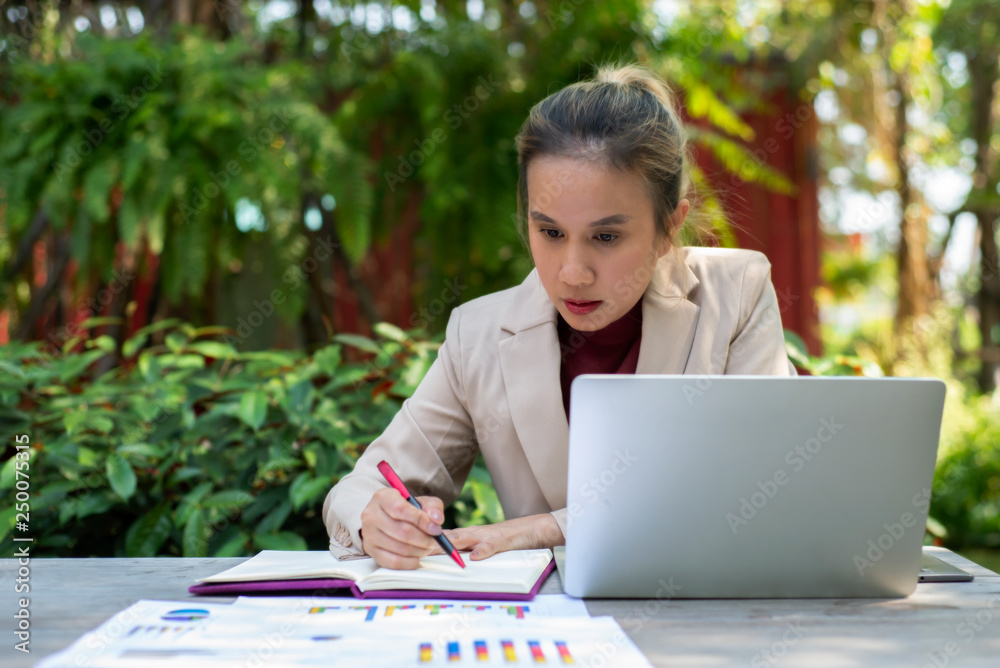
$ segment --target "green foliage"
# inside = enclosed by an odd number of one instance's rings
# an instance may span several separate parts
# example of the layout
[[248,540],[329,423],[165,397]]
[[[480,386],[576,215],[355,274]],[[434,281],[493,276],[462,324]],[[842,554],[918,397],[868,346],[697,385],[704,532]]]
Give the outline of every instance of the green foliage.
[[910,337],[894,337],[891,321],[869,321],[827,357],[850,356],[875,366],[884,365],[890,375],[908,377],[929,377],[942,379],[947,387],[930,514],[927,528],[933,539],[953,549],[969,547],[1000,547],[1000,416],[999,395],[981,395],[973,379],[978,366],[967,354],[978,346],[978,342],[963,342],[961,334],[966,318],[963,307],[939,304],[931,314],[918,320]]
[[943,458],[940,458],[934,481],[931,514],[944,528],[938,537],[949,547],[974,546],[1000,548],[1000,416],[1000,405],[986,397],[970,396],[962,403],[962,425],[950,434],[947,442],[942,443]]
[[[412,289],[418,303],[457,276],[466,289],[462,301],[518,283],[531,268],[530,256],[520,243],[513,220],[517,174],[513,139],[531,106],[559,88],[592,74],[592,65],[614,59],[637,60],[664,76],[683,96],[690,115],[703,124],[691,139],[739,177],[788,193],[791,183],[746,150],[753,131],[738,115],[759,95],[731,76],[732,62],[720,65],[719,54],[748,58],[739,26],[728,9],[699,8],[699,19],[663,26],[644,1],[628,0],[612,4],[574,2],[501,13],[490,2],[482,19],[471,19],[462,4],[436,3],[436,19],[421,18],[420,5],[408,2],[387,3],[413,13],[412,29],[366,32],[348,20],[315,22],[299,33],[297,16],[261,28],[254,9],[245,7],[241,31],[218,43],[186,27],[157,42],[147,29],[135,39],[101,38],[53,23],[39,40],[40,57],[12,60],[2,82],[16,97],[0,110],[0,193],[8,234],[0,237],[0,263],[11,259],[39,209],[67,239],[77,266],[72,290],[82,298],[119,265],[122,250],[140,255],[146,246],[157,257],[164,298],[174,307],[208,308],[212,288],[242,259],[251,234],[266,236],[264,266],[274,273],[298,264],[308,247],[304,214],[328,193],[335,205],[322,216],[355,264],[374,246],[419,217],[413,254],[416,269]],[[701,173],[694,173],[708,233],[727,246],[736,245],[719,202]],[[12,313],[24,314],[30,293],[22,277],[6,298]],[[306,299],[292,298],[281,311],[290,323],[306,309]],[[703,241],[700,233],[685,235],[686,244]]]
[[856,355],[834,354],[819,356],[810,355],[804,342],[798,334],[785,329],[784,334],[788,357],[796,366],[812,375],[819,376],[861,376],[876,377],[884,375],[882,369],[877,363],[863,358]]
[[[163,259],[158,265],[165,295],[173,303],[201,300],[213,269],[242,256],[248,236],[242,229],[258,229],[269,238],[274,270],[293,264],[303,248],[302,204],[306,194],[330,194],[335,198],[337,227],[346,255],[357,261],[368,249],[367,228],[373,190],[366,178],[371,168],[366,154],[352,151],[303,87],[313,73],[296,61],[266,66],[241,39],[218,43],[193,33],[177,35],[176,41],[156,44],[146,36],[131,40],[99,39],[87,34],[50,62],[23,60],[9,66],[9,84],[17,93],[16,103],[0,107],[0,191],[9,243],[16,244],[40,210],[68,240],[70,255],[78,261],[77,285],[85,285],[93,278],[110,281],[122,247],[133,254],[145,247]],[[0,242],[0,260],[11,248]]]
[[[125,343],[126,365],[95,377],[94,363],[108,352],[96,346],[82,353],[48,353],[37,342],[0,347],[0,439],[9,445],[19,433],[30,437],[30,528],[38,546],[51,556],[241,556],[263,549],[324,549],[328,541],[320,512],[327,490],[351,469],[367,444],[381,433],[434,361],[439,343],[415,338],[389,325],[379,325],[379,340],[345,336],[309,355],[276,351],[239,353],[226,342],[211,339],[217,328],[198,329],[177,321],[146,327]],[[456,509],[461,524],[492,521],[501,516],[486,472],[479,463]],[[0,489],[9,494],[15,483],[15,458],[10,457],[0,471]],[[0,540],[9,534],[14,522],[13,505],[0,516]],[[136,342],[155,333],[163,341],[136,354]],[[13,549],[6,540],[5,557]]]

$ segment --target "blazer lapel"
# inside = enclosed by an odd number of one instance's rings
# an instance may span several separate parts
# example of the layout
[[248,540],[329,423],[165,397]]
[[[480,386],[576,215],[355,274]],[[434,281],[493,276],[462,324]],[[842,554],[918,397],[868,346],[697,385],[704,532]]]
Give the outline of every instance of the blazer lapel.
[[566,506],[568,446],[568,424],[563,406],[560,379],[561,357],[556,326],[556,310],[541,285],[536,270],[532,271],[516,292],[506,314],[502,327],[514,335],[499,341],[499,354],[511,419],[530,466],[550,507],[555,510]]
[[684,248],[677,248],[660,259],[650,283],[644,294],[642,309],[643,315],[642,330],[636,374],[683,374],[693,343],[700,307],[686,298],[698,286],[699,281],[683,259]]
[[[565,508],[567,495],[568,425],[563,407],[560,378],[561,354],[556,325],[557,314],[534,269],[516,291],[505,313],[502,328],[513,335],[499,341],[499,357],[512,422],[529,464],[551,509]],[[636,374],[679,374],[683,372],[693,343],[700,307],[687,300],[687,296],[700,283],[683,258],[684,249],[678,248],[658,261],[653,277],[643,296],[643,314],[642,335]]]

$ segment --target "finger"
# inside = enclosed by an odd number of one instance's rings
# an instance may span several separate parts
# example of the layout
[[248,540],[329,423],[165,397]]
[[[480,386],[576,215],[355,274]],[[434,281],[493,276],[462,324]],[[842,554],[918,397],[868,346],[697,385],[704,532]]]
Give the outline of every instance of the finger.
[[424,510],[418,509],[398,494],[381,500],[380,507],[385,514],[391,519],[407,523],[416,527],[425,534],[433,536],[441,533],[440,524],[433,521]]
[[437,543],[433,536],[422,530],[417,526],[407,521],[394,519],[390,515],[386,514],[375,523],[376,528],[383,534],[401,544],[405,544],[419,551],[423,554],[427,554]]
[[430,520],[426,526],[421,525],[421,528],[432,535],[439,535],[441,532],[441,526],[444,520],[444,505],[440,498],[432,496],[421,496],[416,498],[420,504],[424,512]]
[[419,558],[402,556],[385,550],[375,549],[371,555],[378,566],[388,568],[402,570],[413,570],[419,567]]
[[493,555],[500,551],[503,551],[503,548],[498,548],[498,546],[490,540],[486,540],[475,545],[469,556],[471,560],[475,561],[484,559]]
[[496,531],[488,527],[469,527],[445,531],[446,535],[456,549],[463,550],[471,550],[470,558],[474,560],[481,560],[507,548],[502,546],[507,543],[502,538],[495,535]]
[[444,534],[456,549],[461,550],[472,549],[481,540],[476,530],[469,528],[460,528],[458,529],[445,530]]
[[385,565],[392,568],[416,568],[420,558],[432,552],[436,544],[424,548],[420,548],[398,540],[394,537],[382,531],[376,529],[371,531],[366,541],[366,547],[370,556],[374,557],[379,565]]

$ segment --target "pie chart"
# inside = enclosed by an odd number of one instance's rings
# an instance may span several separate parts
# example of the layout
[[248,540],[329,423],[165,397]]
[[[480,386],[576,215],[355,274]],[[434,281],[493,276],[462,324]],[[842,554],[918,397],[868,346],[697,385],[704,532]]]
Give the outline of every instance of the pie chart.
[[209,616],[209,611],[204,609],[177,609],[169,612],[163,615],[162,619],[166,621],[195,621],[203,619]]

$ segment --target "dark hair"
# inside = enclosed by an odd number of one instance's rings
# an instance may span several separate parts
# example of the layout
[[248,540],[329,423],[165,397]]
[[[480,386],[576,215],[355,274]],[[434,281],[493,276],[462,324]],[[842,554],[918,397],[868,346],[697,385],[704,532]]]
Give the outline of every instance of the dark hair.
[[687,137],[678,117],[672,93],[667,85],[659,76],[639,65],[601,65],[592,79],[572,84],[545,98],[531,109],[515,139],[519,168],[517,200],[517,229],[527,246],[527,168],[534,157],[545,156],[577,158],[638,175],[643,181],[652,201],[657,239],[666,237],[672,245],[679,230],[669,228],[669,218],[687,192],[688,182],[686,166]]

